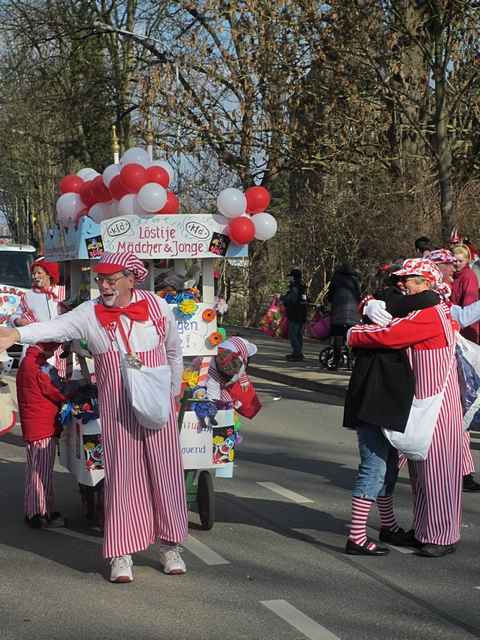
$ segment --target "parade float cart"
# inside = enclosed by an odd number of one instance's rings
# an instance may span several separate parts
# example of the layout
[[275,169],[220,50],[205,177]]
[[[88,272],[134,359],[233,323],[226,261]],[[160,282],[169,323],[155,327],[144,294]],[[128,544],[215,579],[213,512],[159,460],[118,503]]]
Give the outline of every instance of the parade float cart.
[[[200,358],[202,372],[208,370],[209,360],[215,355],[222,336],[217,330],[217,316],[214,306],[214,265],[216,260],[247,257],[247,247],[233,244],[225,233],[225,225],[217,215],[189,214],[145,217],[133,216],[119,216],[98,224],[84,216],[76,227],[50,229],[45,240],[45,254],[48,259],[65,263],[67,297],[76,297],[81,301],[97,297],[98,290],[90,269],[91,262],[99,258],[103,252],[131,251],[149,265],[149,278],[142,286],[155,292],[155,279],[163,270],[184,273],[190,261],[197,261],[201,267],[200,290],[200,301],[184,291],[169,302],[176,318],[186,363],[192,358]],[[214,522],[214,493],[211,473],[215,472],[224,477],[232,477],[235,443],[238,424],[233,407],[220,403],[216,408],[213,425],[199,417],[204,401],[200,387],[205,380],[198,379],[197,389],[188,385],[188,377],[183,387],[186,393],[182,401],[179,416],[180,440],[186,479],[187,499],[190,508],[198,511],[203,529],[210,529]],[[70,424],[63,431],[60,441],[60,461],[77,479],[83,493],[85,487],[98,487],[104,479],[100,421],[94,410],[90,415],[77,406]],[[85,371],[86,361],[82,361],[83,373],[87,376],[94,371]]]
[[[183,291],[165,300],[172,305],[188,370],[188,359],[200,358],[198,381],[192,385],[192,374],[186,376],[179,415],[180,439],[189,505],[198,509],[203,528],[210,529],[214,519],[214,496],[211,472],[232,478],[234,453],[238,423],[232,406],[212,404],[207,398],[203,386],[205,372],[223,337],[217,329],[217,315],[215,310],[214,263],[218,260],[246,258],[249,244],[254,239],[264,241],[273,237],[277,229],[275,218],[265,211],[271,199],[268,191],[261,186],[252,186],[244,192],[234,188],[222,189],[217,198],[218,214],[179,214],[180,204],[176,195],[168,190],[173,180],[173,170],[165,160],[152,160],[152,149],[130,148],[120,157],[114,127],[111,145],[115,162],[104,169],[102,176],[90,167],[65,176],[59,184],[61,194],[56,203],[57,226],[47,232],[44,245],[46,258],[66,263],[66,279],[67,297],[77,296],[80,301],[97,297],[98,291],[90,269],[91,262],[100,258],[103,252],[131,252],[149,264],[149,277],[142,287],[155,292],[155,278],[164,270],[183,275],[193,263],[200,265],[201,277],[199,292]],[[76,406],[71,428],[65,430],[61,440],[62,463],[74,473],[82,486],[98,487],[103,479],[101,456],[101,426],[95,411]]]

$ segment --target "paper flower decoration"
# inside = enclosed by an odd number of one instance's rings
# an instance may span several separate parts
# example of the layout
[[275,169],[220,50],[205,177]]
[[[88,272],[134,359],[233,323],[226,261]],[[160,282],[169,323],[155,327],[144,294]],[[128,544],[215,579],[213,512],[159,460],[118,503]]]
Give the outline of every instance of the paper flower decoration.
[[208,308],[203,311],[202,316],[203,321],[207,322],[208,323],[212,322],[216,317],[216,313],[214,309],[210,308]]
[[223,337],[221,333],[217,331],[215,331],[210,334],[207,339],[210,346],[213,347],[217,346],[223,341]]
[[197,310],[197,303],[192,299],[185,299],[178,303],[177,310],[178,314],[184,318],[188,319],[194,316]]
[[198,385],[199,373],[190,369],[185,369],[183,372],[182,380],[188,387],[193,388],[197,386]]

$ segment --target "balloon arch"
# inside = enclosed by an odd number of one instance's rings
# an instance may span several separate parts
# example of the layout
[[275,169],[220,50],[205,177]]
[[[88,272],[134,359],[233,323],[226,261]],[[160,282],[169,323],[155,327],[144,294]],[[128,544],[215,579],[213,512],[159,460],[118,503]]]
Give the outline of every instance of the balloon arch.
[[[56,203],[57,221],[62,228],[77,225],[83,216],[87,216],[96,223],[119,216],[128,215],[149,216],[166,214],[170,215],[180,213],[180,203],[175,193],[169,190],[175,176],[171,167],[165,160],[151,160],[149,154],[143,149],[134,146],[124,153],[118,164],[111,164],[100,174],[92,168],[84,168],[76,173],[65,176],[60,182],[61,194]],[[235,188],[227,188],[221,191],[217,198],[217,209],[224,219],[228,235],[234,244],[245,245],[255,239],[265,241],[273,238],[277,231],[277,222],[271,214],[266,212],[271,200],[268,190],[261,186],[252,186],[244,192]]]

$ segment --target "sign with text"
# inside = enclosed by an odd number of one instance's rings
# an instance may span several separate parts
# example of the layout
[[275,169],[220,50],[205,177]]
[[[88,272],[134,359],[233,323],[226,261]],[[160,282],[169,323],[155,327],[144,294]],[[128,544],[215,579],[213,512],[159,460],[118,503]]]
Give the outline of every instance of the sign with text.
[[114,218],[101,223],[103,245],[106,252],[128,251],[143,259],[152,259],[244,257],[248,255],[248,247],[236,245],[228,239],[226,221],[222,216],[209,214],[156,215],[149,217],[127,216]]
[[180,433],[180,444],[184,469],[198,469],[213,467],[212,429],[208,429],[202,430],[195,412],[191,411],[186,411],[184,416]]
[[220,466],[213,463],[213,452],[214,448],[213,441],[215,434],[223,428],[233,425],[233,410],[219,410],[215,417],[218,424],[216,428],[202,429],[198,419],[194,411],[186,411],[184,415],[180,433],[180,444],[184,469],[202,469]]
[[177,327],[181,339],[184,356],[193,356],[214,355],[217,353],[217,349],[211,346],[208,341],[208,337],[217,330],[216,318],[210,322],[206,322],[203,318],[203,312],[207,309],[212,309],[212,305],[204,303],[198,303],[196,313],[190,318],[182,317],[177,310],[177,305],[171,305],[172,310],[176,319]]

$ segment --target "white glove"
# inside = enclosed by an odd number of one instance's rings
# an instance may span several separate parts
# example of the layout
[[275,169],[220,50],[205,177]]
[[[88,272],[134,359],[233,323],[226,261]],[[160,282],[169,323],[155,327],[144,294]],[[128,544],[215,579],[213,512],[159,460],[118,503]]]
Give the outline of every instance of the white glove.
[[371,321],[380,326],[384,327],[388,325],[392,322],[393,318],[391,314],[386,310],[386,305],[384,301],[372,299],[368,301],[363,310],[364,315],[366,315]]

